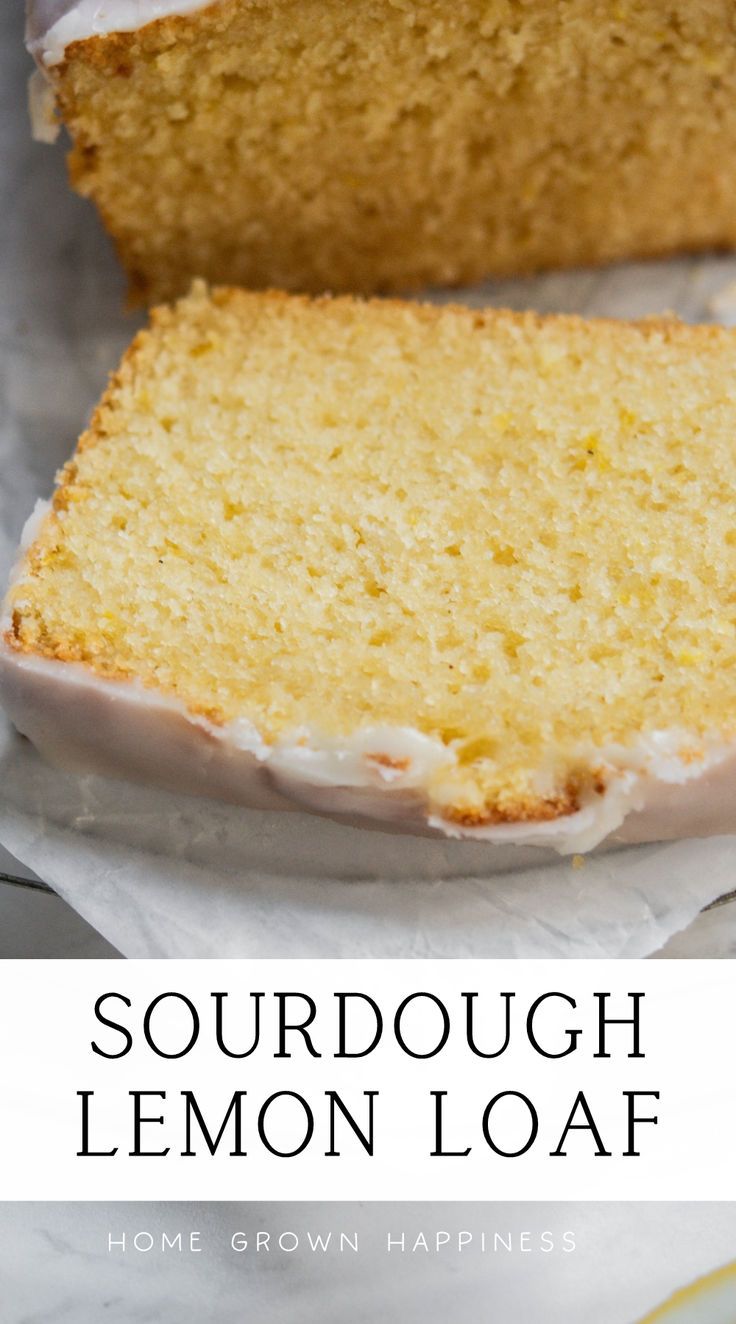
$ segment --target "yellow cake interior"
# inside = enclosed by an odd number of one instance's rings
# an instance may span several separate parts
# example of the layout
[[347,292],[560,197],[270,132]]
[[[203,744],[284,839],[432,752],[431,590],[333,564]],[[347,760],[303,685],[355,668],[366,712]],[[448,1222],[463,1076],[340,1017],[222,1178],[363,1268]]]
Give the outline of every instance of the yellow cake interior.
[[314,301],[198,287],[174,309],[159,310],[131,348],[69,466],[11,598],[13,648],[86,664],[105,677],[136,677],[219,723],[247,716],[270,743],[300,729],[333,737],[378,724],[414,728],[445,743],[459,756],[444,809],[463,822],[550,818],[572,811],[598,773],[585,748],[635,743],[641,732],[666,729],[736,735],[736,402],[733,391],[736,341],[730,332],[663,321],[634,325],[340,299]]
[[481,276],[736,243],[736,17],[730,0],[433,0],[225,0],[203,11],[71,45],[65,63],[51,71],[74,143],[71,174],[78,190],[94,199],[117,243],[138,296],[161,299],[183,294],[194,275],[218,282],[318,291],[398,290],[477,279]]

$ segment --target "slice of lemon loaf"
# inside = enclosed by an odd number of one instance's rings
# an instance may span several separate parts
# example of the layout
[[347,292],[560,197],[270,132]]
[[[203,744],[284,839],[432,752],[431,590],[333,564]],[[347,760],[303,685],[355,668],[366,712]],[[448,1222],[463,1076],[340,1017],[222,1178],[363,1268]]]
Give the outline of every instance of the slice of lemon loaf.
[[[130,0],[29,0],[29,42],[56,95],[60,112],[72,136],[71,173],[75,188],[95,201],[121,253],[136,297],[162,299],[185,293],[192,275],[213,281],[316,291],[396,290],[471,281],[483,276],[736,244],[736,12],[730,0],[537,0],[519,5],[500,0]],[[50,127],[42,112],[40,134],[47,137]]]
[[4,703],[18,727],[56,760],[147,777],[257,804],[293,803],[443,831],[584,849],[627,823],[628,836],[690,835],[736,828],[736,401],[736,333],[664,320],[632,324],[340,299],[309,299],[198,286],[175,307],[159,309],[132,345],[60,481],[49,511],[36,518],[6,603],[2,661]]

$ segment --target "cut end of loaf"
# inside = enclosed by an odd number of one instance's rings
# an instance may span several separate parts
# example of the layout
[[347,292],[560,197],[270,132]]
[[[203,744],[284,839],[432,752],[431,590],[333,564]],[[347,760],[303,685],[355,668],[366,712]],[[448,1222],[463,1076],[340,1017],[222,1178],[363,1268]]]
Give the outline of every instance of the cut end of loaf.
[[[697,766],[709,738],[736,738],[736,599],[734,335],[663,320],[631,324],[351,300],[261,295],[199,286],[175,307],[159,309],[131,347],[61,479],[54,500],[10,593],[7,644],[23,654],[81,664],[103,679],[130,681],[171,697],[220,730],[246,719],[272,750],[289,741],[310,751],[374,730],[419,732],[435,751],[422,786],[429,812],[459,829],[563,819],[607,792],[615,775],[605,751],[633,751],[654,732],[684,731],[679,756]],[[363,751],[377,784],[417,788],[415,758],[379,742]]]

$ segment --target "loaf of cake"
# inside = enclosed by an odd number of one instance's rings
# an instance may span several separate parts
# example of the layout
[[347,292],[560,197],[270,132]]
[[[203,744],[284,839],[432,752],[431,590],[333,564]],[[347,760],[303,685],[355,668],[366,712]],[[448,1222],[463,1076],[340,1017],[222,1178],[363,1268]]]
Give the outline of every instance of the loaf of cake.
[[58,764],[161,783],[261,807],[299,807],[458,836],[587,850],[610,834],[635,841],[736,830],[736,434],[736,332],[663,320],[630,324],[381,302],[207,290],[201,283],[175,307],[158,309],[127,353],[52,496],[31,521],[0,625],[0,698],[18,728]]
[[[185,294],[193,275],[212,281],[310,291],[389,291],[631,257],[736,244],[736,10],[730,0],[471,0],[66,0],[28,0],[28,40],[72,138],[71,175],[75,188],[95,201],[128,271],[133,299],[162,299]],[[37,116],[42,137],[50,132],[46,110]]]

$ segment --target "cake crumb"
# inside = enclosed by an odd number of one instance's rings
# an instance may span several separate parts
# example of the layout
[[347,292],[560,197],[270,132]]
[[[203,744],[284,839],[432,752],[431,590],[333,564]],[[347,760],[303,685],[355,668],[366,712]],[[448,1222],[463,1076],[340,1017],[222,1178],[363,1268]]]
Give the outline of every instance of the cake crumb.
[[[651,321],[633,324],[373,301],[262,295],[198,284],[179,305],[159,309],[131,346],[68,466],[8,598],[9,642],[19,653],[83,665],[104,679],[137,680],[219,725],[245,720],[267,745],[307,738],[302,765],[318,767],[321,749],[348,750],[357,730],[362,769],[371,768],[370,787],[405,792],[406,803],[426,803],[449,834],[500,825],[562,821],[599,800],[623,770],[579,751],[639,747],[643,732],[682,731],[680,762],[699,771],[706,732],[729,733],[736,723],[733,583],[736,579],[736,404],[723,386],[732,376],[736,335],[720,328]],[[394,734],[408,731],[429,740],[427,768]],[[550,377],[538,369],[552,357],[567,365]]]
[[731,281],[714,294],[708,303],[708,313],[720,324],[730,328],[736,326],[736,281]]

